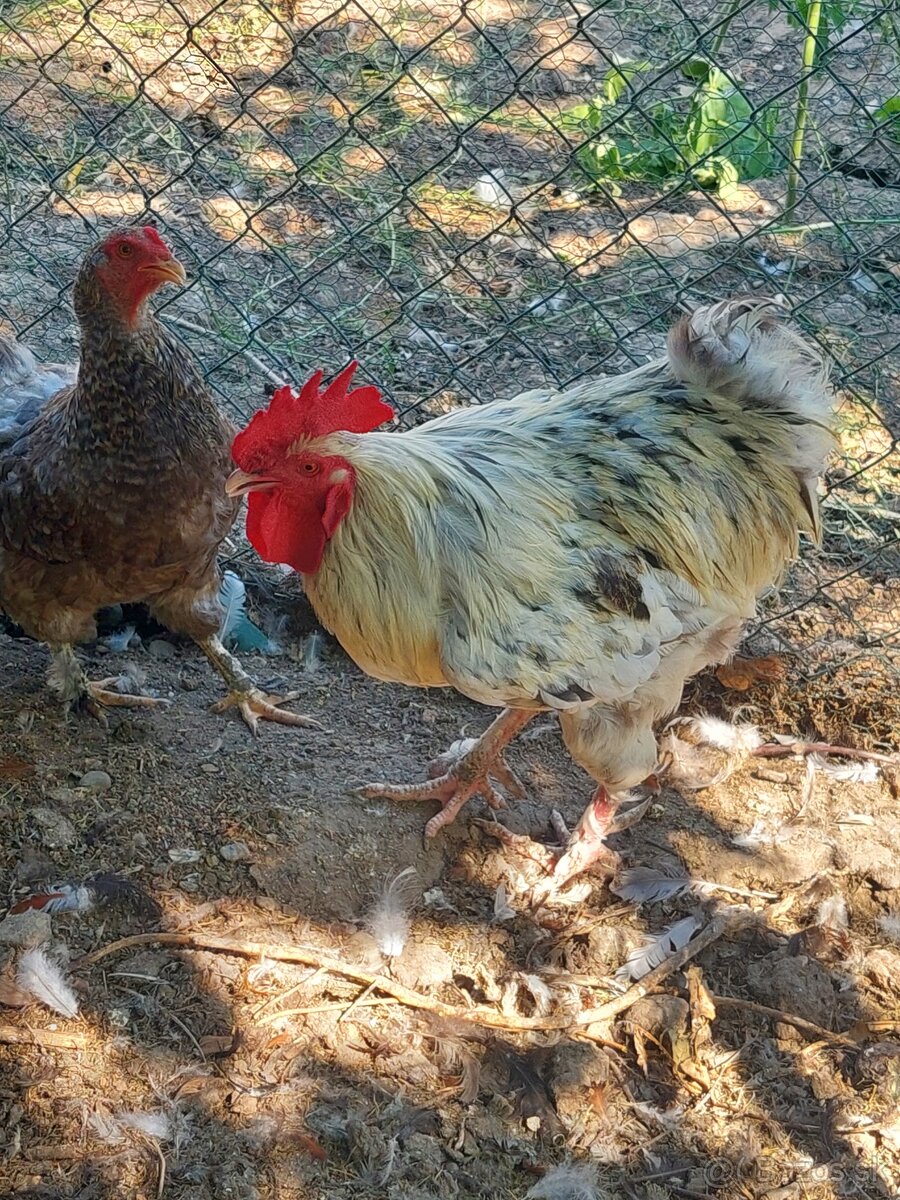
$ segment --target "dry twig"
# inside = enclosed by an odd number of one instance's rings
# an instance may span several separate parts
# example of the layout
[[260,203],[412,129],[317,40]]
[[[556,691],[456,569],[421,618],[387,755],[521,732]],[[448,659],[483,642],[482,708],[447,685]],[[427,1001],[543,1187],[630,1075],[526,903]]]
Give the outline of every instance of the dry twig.
[[79,1033],[65,1033],[56,1031],[6,1025],[0,1025],[0,1044],[11,1045],[33,1045],[51,1048],[74,1049],[89,1049],[91,1044],[87,1036]]
[[715,917],[689,943],[650,972],[621,995],[575,1016],[522,1017],[481,1006],[469,1008],[453,1005],[411,989],[393,980],[309,947],[289,947],[242,941],[194,932],[157,932],[123,938],[84,956],[73,965],[81,970],[115,953],[142,945],[166,945],[250,957],[260,957],[312,966],[378,990],[409,1007],[428,1010],[444,1018],[465,1021],[489,1027],[521,1032],[582,1029],[593,1024],[606,1022],[626,1011],[638,1000],[652,991],[666,978],[727,932],[737,928],[747,920],[744,913],[733,910]]
[[762,1005],[745,999],[716,995],[712,995],[712,1001],[716,1007],[728,1007],[741,1009],[780,1022],[791,1025],[799,1031],[815,1039],[829,1042],[850,1049],[861,1050],[860,1043],[847,1035],[833,1032],[803,1018],[785,1011]]

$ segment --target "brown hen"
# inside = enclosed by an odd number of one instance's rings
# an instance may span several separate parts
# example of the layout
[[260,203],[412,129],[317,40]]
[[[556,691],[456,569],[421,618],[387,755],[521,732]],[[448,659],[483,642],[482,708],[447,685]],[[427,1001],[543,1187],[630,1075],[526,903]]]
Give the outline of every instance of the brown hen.
[[30,351],[10,338],[0,338],[0,608],[29,635],[48,643],[53,657],[48,682],[68,706],[81,706],[101,718],[104,705],[150,706],[161,702],[111,691],[110,681],[89,682],[72,647],[96,637],[95,612],[106,605],[144,600],[161,623],[194,639],[225,679],[230,692],[215,710],[236,706],[254,733],[260,718],[293,725],[316,725],[310,719],[279,710],[277,698],[264,696],[217,637],[220,622],[218,548],[234,523],[239,503],[225,495],[224,484],[232,465],[230,447],[234,429],[219,411],[189,352],[158,323],[146,301],[165,283],[184,284],[185,272],[153,227],[118,229],[87,253],[75,282],[74,303],[82,339],[79,366],[39,367]]

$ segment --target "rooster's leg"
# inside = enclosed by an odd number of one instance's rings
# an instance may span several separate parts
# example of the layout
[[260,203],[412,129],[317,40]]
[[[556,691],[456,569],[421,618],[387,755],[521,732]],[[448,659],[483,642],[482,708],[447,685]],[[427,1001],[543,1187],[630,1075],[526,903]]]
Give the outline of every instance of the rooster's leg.
[[492,773],[513,791],[521,794],[521,786],[502,758],[502,750],[536,713],[527,710],[505,709],[477,741],[464,743],[465,747],[460,753],[450,752],[437,761],[443,765],[449,761],[451,765],[441,774],[422,785],[368,785],[358,790],[366,798],[405,800],[437,799],[442,805],[442,810],[425,825],[425,838],[434,837],[443,827],[451,823],[469,798],[477,794],[484,795],[491,807],[501,807],[502,801],[490,780]]
[[550,871],[549,890],[556,891],[596,862],[602,861],[612,875],[616,871],[620,857],[606,845],[606,839],[619,828],[615,820],[619,804],[607,791],[604,786],[600,785],[568,839]]
[[159,707],[169,705],[167,700],[118,692],[111,690],[116,680],[114,676],[95,682],[88,679],[71,645],[51,646],[51,665],[48,677],[49,686],[60,697],[67,711],[73,709],[85,711],[105,725],[106,720],[104,709],[108,707]]
[[283,711],[279,706],[297,698],[299,692],[292,692],[280,697],[266,694],[256,686],[250,676],[245,672],[238,659],[225,649],[218,637],[212,636],[197,643],[224,679],[229,689],[228,695],[214,705],[212,711],[220,713],[237,706],[243,719],[255,736],[258,732],[258,720],[267,720],[284,725],[322,729],[322,725],[310,717]]
[[551,812],[551,820],[559,845],[552,847],[522,834],[516,834],[497,821],[478,822],[483,829],[502,843],[539,865],[546,875],[534,886],[533,899],[539,903],[548,900],[570,881],[596,863],[600,863],[610,876],[618,870],[619,856],[606,844],[609,836],[629,828],[640,820],[646,812],[658,788],[653,776],[643,784],[650,794],[636,803],[621,808],[621,798],[613,797],[603,785],[599,786],[575,829],[570,833],[559,812]]

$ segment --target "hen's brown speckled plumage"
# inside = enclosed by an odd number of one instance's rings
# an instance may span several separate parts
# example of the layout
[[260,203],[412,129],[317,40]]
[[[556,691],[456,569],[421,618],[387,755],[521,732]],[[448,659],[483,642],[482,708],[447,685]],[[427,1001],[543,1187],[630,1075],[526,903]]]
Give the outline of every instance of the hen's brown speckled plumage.
[[[219,625],[217,549],[234,522],[238,505],[222,489],[231,464],[232,425],[221,415],[190,354],[170,336],[145,306],[130,328],[100,286],[95,272],[102,250],[97,246],[85,257],[75,287],[75,307],[81,331],[81,355],[76,383],[53,394],[9,445],[0,446],[0,607],[32,636],[51,643],[83,642],[95,636],[94,614],[99,607],[117,602],[147,600],[163,623],[198,640],[215,633]],[[27,380],[17,380],[25,401],[36,391]]]

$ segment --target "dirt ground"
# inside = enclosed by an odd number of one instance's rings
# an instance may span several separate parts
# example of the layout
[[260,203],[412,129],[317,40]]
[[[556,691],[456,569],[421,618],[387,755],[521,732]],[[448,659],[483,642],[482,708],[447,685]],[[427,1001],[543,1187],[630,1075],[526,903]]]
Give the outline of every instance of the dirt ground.
[[[329,732],[266,729],[255,742],[239,722],[207,713],[219,686],[193,648],[156,637],[125,655],[88,651],[90,670],[106,675],[136,660],[171,708],[138,715],[113,714],[108,732],[89,720],[64,721],[43,689],[44,652],[29,641],[0,638],[0,821],[0,871],[10,903],[55,882],[111,872],[128,877],[161,907],[161,916],[114,900],[83,914],[7,918],[0,926],[0,955],[14,959],[51,924],[53,953],[69,964],[81,1011],[71,1020],[38,1005],[0,1008],[0,1044],[15,1030],[25,1044],[0,1046],[0,1185],[10,1197],[390,1197],[398,1200],[452,1197],[588,1197],[893,1195],[900,1183],[900,881],[897,804],[884,777],[860,784],[818,776],[810,789],[802,764],[784,759],[741,770],[721,786],[683,794],[666,787],[639,825],[613,839],[625,865],[677,871],[754,894],[702,890],[636,907],[609,893],[601,871],[564,906],[528,906],[529,863],[474,824],[489,811],[475,800],[454,826],[424,848],[421,833],[433,805],[371,804],[350,792],[364,780],[419,778],[427,760],[460,735],[482,729],[487,714],[456,696],[386,687],[365,679],[330,642],[311,676],[290,656],[247,659],[266,685],[300,684],[303,705]],[[490,1029],[373,997],[363,982],[274,960],[146,943],[79,967],[78,958],[142,930],[190,931],[330,955],[460,1009],[487,1005],[512,1020],[542,1014],[565,1023],[623,989],[612,977],[644,935],[693,913],[703,923],[742,904],[754,915],[697,957],[708,999],[680,972],[618,1020],[547,1032]],[[566,755],[553,722],[539,717],[510,753],[528,794],[499,817],[511,828],[551,842],[550,807],[574,824],[591,788]],[[367,930],[366,916],[388,880],[412,865],[411,934],[399,957],[385,961]],[[771,734],[791,679],[737,695],[709,677],[686,705],[726,714],[742,702]],[[303,608],[292,626],[303,644]],[[574,1173],[544,1175],[567,1162]],[[820,1027],[798,1031],[792,1017]]]

